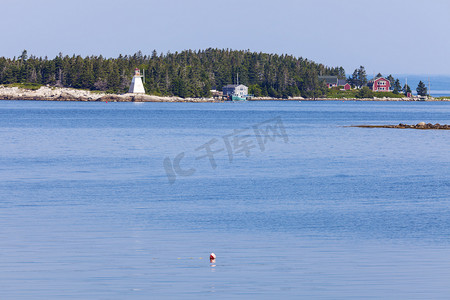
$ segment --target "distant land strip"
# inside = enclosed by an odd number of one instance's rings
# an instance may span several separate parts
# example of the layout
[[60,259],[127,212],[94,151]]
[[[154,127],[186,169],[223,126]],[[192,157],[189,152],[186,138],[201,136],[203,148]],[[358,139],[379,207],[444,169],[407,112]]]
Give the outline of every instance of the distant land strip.
[[410,129],[431,130],[450,130],[450,125],[444,124],[446,125],[442,125],[438,123],[434,124],[422,122],[419,123],[414,125],[403,124],[401,123],[397,125],[356,125],[348,126],[348,127],[369,128],[386,128],[405,129]]
[[[37,89],[28,89],[16,87],[0,86],[0,100],[27,100],[50,101],[88,101],[111,102],[224,102],[216,98],[206,97],[192,97],[184,98],[176,96],[162,96],[143,94],[123,94],[107,93],[99,91],[92,91],[80,89],[42,86]],[[323,97],[309,98],[299,97],[278,98],[268,97],[255,97],[250,99],[250,101],[269,101],[273,100],[286,101],[418,101],[425,102],[417,98],[363,98],[327,98]],[[450,99],[434,98],[430,98],[425,101],[450,101]]]

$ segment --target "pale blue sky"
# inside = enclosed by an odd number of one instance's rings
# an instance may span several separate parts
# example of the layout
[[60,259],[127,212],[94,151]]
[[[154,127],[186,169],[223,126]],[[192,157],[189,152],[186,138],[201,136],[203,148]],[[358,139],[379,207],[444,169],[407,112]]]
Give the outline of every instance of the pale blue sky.
[[133,54],[139,50],[148,55],[155,48],[158,52],[179,51],[186,49],[229,48],[300,56],[331,66],[343,66],[349,74],[360,65],[364,65],[369,73],[450,74],[450,0],[409,1],[391,0],[366,1],[362,0],[343,0],[339,1],[323,0],[298,1],[288,0],[230,0],[226,1],[204,0],[166,0],[162,1],[84,0],[73,1],[53,0],[0,0],[2,15],[0,19],[2,38],[0,45],[0,56],[12,57],[18,56],[24,48],[31,54],[53,58],[60,52],[64,54],[97,55],[101,54],[107,57],[116,57],[120,54]]

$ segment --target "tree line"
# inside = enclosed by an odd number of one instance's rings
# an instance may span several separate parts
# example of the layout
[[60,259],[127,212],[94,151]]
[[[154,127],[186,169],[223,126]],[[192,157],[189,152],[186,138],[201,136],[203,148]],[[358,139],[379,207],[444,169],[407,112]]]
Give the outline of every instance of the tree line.
[[180,52],[160,54],[155,50],[149,55],[145,55],[140,51],[132,55],[120,55],[116,58],[105,58],[101,55],[82,57],[78,55],[69,56],[60,54],[52,59],[33,56],[29,56],[26,50],[18,57],[10,58],[0,57],[0,84],[21,83],[31,83],[61,87],[68,87],[119,93],[126,92],[130,84],[135,67],[145,71],[145,86],[147,93],[165,96],[196,97],[209,97],[211,89],[221,90],[224,85],[236,83],[236,75],[239,74],[239,82],[249,86],[249,93],[259,96],[280,97],[291,97],[295,96],[310,97],[317,97],[325,94],[326,88],[323,82],[318,79],[318,75],[334,75],[345,79],[345,70],[341,67],[328,67],[301,57],[253,52],[246,50],[214,49],[210,48],[205,50],[187,50]]

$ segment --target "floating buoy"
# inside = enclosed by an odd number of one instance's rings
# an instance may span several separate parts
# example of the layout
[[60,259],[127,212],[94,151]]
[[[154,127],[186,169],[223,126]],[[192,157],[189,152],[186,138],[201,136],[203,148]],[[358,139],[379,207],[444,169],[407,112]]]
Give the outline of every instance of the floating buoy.
[[216,259],[216,255],[213,253],[211,253],[210,256],[210,260],[212,260]]

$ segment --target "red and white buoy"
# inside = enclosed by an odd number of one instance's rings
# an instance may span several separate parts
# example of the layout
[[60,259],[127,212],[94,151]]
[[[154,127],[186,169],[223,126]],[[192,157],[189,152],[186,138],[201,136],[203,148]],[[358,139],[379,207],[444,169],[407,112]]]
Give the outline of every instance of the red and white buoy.
[[215,260],[216,258],[216,257],[215,253],[211,253],[210,256],[210,260]]

